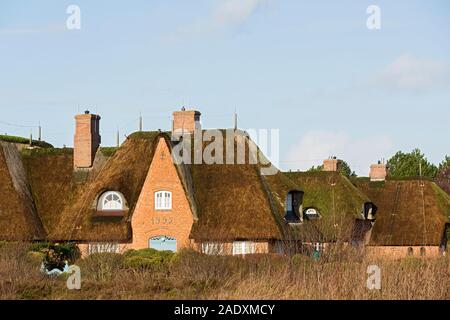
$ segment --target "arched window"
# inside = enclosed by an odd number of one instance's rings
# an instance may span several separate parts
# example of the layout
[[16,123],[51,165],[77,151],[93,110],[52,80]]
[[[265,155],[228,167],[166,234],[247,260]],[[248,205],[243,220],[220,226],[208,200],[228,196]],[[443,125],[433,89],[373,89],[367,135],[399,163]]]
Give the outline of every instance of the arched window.
[[376,205],[370,202],[366,202],[363,206],[362,215],[363,215],[365,219],[374,220],[375,220],[376,215],[378,207],[377,209]]
[[421,247],[420,250],[420,256],[422,256],[422,257],[426,255],[426,249],[423,247]]
[[172,208],[172,193],[168,191],[157,191],[159,192],[155,192],[155,210],[171,210]]
[[177,252],[177,239],[166,236],[160,236],[158,237],[154,237],[150,239],[149,240],[149,248],[151,248],[160,251],[168,251]]
[[98,210],[101,211],[123,211],[125,208],[125,201],[123,196],[121,193],[114,191],[109,191],[102,194],[103,195],[99,198],[98,205]]
[[413,256],[414,252],[413,248],[411,247],[409,247],[407,251],[407,255],[409,256]]

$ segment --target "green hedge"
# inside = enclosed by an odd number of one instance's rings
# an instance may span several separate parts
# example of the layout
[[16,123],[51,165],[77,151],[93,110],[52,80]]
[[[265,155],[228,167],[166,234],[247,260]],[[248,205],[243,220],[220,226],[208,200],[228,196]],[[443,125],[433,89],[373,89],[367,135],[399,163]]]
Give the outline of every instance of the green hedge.
[[30,247],[30,252],[35,252],[43,254],[43,262],[48,271],[57,268],[63,271],[66,261],[71,264],[81,257],[81,253],[76,243],[69,242],[57,244],[46,242],[35,242]]
[[[29,144],[30,140],[29,138],[25,138],[16,136],[2,135],[0,135],[0,141],[15,143],[24,144]],[[32,142],[32,146],[43,148],[53,148],[53,146],[45,141],[41,141],[33,140]]]
[[125,260],[124,263],[126,267],[134,269],[160,269],[169,266],[175,255],[175,253],[168,251],[159,251],[152,249],[144,249],[140,250],[130,250],[124,253]]
[[73,149],[71,148],[46,148],[42,149],[23,149],[21,152],[22,156],[31,158],[35,157],[52,156],[63,155],[72,156],[73,154]]

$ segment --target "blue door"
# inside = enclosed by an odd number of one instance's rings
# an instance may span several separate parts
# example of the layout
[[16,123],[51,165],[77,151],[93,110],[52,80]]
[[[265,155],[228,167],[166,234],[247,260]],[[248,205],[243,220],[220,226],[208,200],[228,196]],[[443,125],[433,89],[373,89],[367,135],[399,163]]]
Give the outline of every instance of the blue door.
[[159,251],[169,251],[176,252],[177,250],[177,241],[176,239],[165,236],[161,236],[159,237],[155,237],[150,239],[149,242],[149,247]]

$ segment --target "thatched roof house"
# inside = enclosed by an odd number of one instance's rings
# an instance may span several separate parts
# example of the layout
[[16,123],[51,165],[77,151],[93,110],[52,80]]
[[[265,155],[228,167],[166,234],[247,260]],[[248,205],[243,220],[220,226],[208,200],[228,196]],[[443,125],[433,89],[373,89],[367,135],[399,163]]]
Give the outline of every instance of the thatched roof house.
[[389,178],[385,181],[373,182],[366,178],[359,178],[354,180],[355,185],[371,199],[377,207],[376,221],[371,232],[370,246],[441,246],[446,241],[444,235],[450,219],[450,197],[432,181],[411,178],[403,180]]
[[[87,113],[76,116],[75,148],[17,148],[15,143],[0,142],[0,240],[27,240],[75,241],[86,246],[91,253],[98,243],[121,244],[113,250],[150,247],[173,250],[192,245],[205,252],[216,250],[235,254],[279,251],[280,242],[307,244],[341,241],[354,244],[385,245],[433,245],[441,243],[450,210],[450,197],[432,182],[402,181],[371,182],[363,179],[350,180],[336,171],[337,165],[327,166],[331,172],[305,173],[264,170],[273,167],[245,132],[233,129],[223,130],[202,130],[199,123],[200,112],[182,110],[174,113],[173,131],[138,132],[131,134],[119,148],[100,148],[99,116]],[[196,133],[209,137],[196,146]],[[186,161],[178,162],[176,155],[185,146],[178,155]],[[213,162],[202,158],[207,154],[213,158]],[[230,150],[236,156],[228,159]],[[201,162],[196,161],[199,151]]]
[[317,208],[323,219],[317,221],[318,226],[322,232],[325,239],[334,239],[344,241],[351,241],[352,233],[354,226],[354,221],[367,221],[371,218],[366,211],[366,204],[370,204],[371,200],[351,184],[348,178],[337,172],[297,173],[287,173],[287,176],[296,182],[305,191],[304,204],[305,207]]

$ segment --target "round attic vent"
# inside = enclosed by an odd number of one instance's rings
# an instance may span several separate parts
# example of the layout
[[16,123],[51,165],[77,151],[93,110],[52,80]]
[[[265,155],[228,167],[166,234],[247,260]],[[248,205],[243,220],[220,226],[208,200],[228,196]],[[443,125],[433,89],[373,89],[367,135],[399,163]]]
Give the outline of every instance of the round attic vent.
[[310,208],[306,208],[304,211],[304,217],[309,220],[312,220],[320,218],[320,214],[319,212],[316,208],[312,208],[312,207]]

